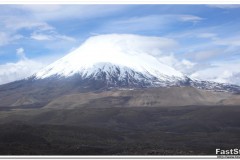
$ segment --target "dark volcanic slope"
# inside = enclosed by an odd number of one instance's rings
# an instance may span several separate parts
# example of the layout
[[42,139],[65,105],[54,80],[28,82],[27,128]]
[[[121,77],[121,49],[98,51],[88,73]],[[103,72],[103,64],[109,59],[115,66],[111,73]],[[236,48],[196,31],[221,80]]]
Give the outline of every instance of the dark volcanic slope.
[[[16,82],[0,86],[0,100],[2,105],[7,107],[1,107],[0,114],[0,154],[5,155],[106,155],[132,155],[136,154],[140,155],[153,154],[162,155],[166,154],[170,155],[201,154],[215,154],[215,148],[239,148],[240,140],[239,115],[240,111],[239,102],[239,95],[223,92],[215,92],[198,89],[191,87],[173,87],[136,89],[132,90],[126,89],[114,89],[108,90],[98,81],[94,87],[87,82],[84,86],[75,79],[66,79],[64,84],[62,80],[56,81],[51,81],[43,80],[38,82],[29,80]],[[90,85],[88,89],[87,84]]]
[[[147,106],[151,107],[156,106],[154,107],[165,106],[177,106],[200,105],[214,105],[218,104],[220,105],[224,105],[224,101],[230,98],[240,99],[240,96],[230,94],[221,92],[214,92],[202,90],[191,87],[172,87],[168,88],[149,88],[145,89],[125,90],[115,90],[102,92],[98,93],[90,92],[86,93],[70,94],[62,96],[53,100],[43,108],[64,108],[89,107],[132,107]],[[239,101],[234,101],[236,105]]]
[[52,78],[41,80],[35,80],[31,78],[30,79],[18,81],[10,83],[4,85],[0,85],[0,106],[10,106],[17,102],[17,101],[21,101],[24,99],[29,102],[28,104],[39,102],[44,103],[48,102],[53,99],[65,94],[82,92],[82,93],[90,91],[94,91],[103,90],[104,86],[102,81],[82,81],[80,77],[77,76],[75,77],[64,79]]
[[19,110],[0,112],[0,154],[8,154],[27,155],[31,154],[38,155],[63,155],[67,154],[72,155],[132,155],[136,154],[140,155],[153,154],[162,155],[166,154],[175,155],[184,155],[188,154],[197,155],[215,154],[215,148],[239,148],[240,140],[240,126],[239,122],[240,106],[189,106],[181,107],[177,107],[141,107],[123,108],[119,107],[115,108],[92,108],[58,109]]
[[[224,92],[216,92],[193,88],[194,87],[165,87],[130,89],[126,88],[124,89],[112,88],[111,90],[105,87],[99,81],[93,86],[89,84],[89,88],[86,81],[84,85],[75,78],[74,79],[56,80],[43,80],[39,81],[31,80],[26,80],[14,82],[9,84],[0,86],[0,106],[5,107],[24,107],[38,106],[50,108],[66,108],[82,107],[83,104],[96,103],[94,104],[100,103],[110,107],[147,106],[175,106],[198,105],[221,105],[228,104],[235,105],[239,104],[240,96]],[[233,102],[227,99],[233,99]]]

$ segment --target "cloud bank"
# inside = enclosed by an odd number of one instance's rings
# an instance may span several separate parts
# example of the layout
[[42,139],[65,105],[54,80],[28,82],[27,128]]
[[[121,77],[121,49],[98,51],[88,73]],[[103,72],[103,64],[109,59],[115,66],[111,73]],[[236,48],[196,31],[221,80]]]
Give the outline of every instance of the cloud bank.
[[16,54],[19,58],[19,60],[15,63],[8,63],[0,65],[0,84],[2,84],[14,81],[23,79],[30,76],[36,72],[40,69],[45,66],[45,64],[29,59],[26,56],[23,48],[20,48],[16,49]]
[[[86,44],[94,44],[98,43],[115,45],[109,47],[118,47],[124,52],[135,54],[147,53],[155,57],[162,63],[172,67],[193,79],[208,80],[223,83],[229,83],[236,84],[240,85],[240,73],[238,69],[240,66],[240,61],[232,60],[228,62],[206,63],[205,65],[189,59],[178,57],[175,52],[180,48],[180,44],[176,40],[169,38],[163,37],[149,36],[145,36],[130,34],[109,34],[107,35],[100,35],[91,37],[86,40]],[[8,83],[9,82],[22,79],[28,77],[32,75],[48,64],[49,63],[42,63],[42,61],[29,59],[25,54],[24,48],[21,47],[16,49],[16,56],[20,59],[14,63],[7,63],[0,66],[0,84]],[[205,59],[211,56],[211,52],[205,52],[201,53],[197,53],[195,59]],[[210,37],[213,35],[206,34],[202,37]],[[214,53],[215,54],[219,53],[216,50]]]

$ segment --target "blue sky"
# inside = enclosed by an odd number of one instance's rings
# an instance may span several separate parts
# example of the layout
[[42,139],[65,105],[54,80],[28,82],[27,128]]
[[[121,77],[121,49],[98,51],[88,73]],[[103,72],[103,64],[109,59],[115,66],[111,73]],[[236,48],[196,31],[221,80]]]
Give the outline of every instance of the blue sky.
[[173,40],[176,44],[171,46],[158,58],[173,67],[194,78],[198,78],[206,80],[211,80],[219,82],[239,84],[240,66],[240,5],[129,5],[125,5],[0,5],[0,84],[23,78],[35,73],[36,71],[80,46],[83,41],[92,36],[97,35],[114,33],[121,34],[134,34],[146,36],[154,36],[167,38]]

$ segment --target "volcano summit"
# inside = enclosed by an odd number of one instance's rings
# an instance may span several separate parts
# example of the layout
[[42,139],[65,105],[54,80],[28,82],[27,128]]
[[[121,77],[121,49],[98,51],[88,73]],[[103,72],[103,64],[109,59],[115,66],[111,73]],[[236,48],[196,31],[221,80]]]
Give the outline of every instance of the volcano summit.
[[[133,35],[101,35],[99,36],[91,37],[77,49],[64,57],[43,69],[34,75],[35,79],[41,79],[57,77],[60,78],[67,78],[78,75],[83,79],[87,79],[104,81],[109,87],[125,87],[168,86],[178,85],[187,81],[187,77],[180,72],[160,62],[153,56],[149,52],[151,53],[151,44],[144,44],[144,37]],[[165,40],[162,38],[152,37],[150,42],[154,43]],[[144,49],[140,45],[144,45]]]

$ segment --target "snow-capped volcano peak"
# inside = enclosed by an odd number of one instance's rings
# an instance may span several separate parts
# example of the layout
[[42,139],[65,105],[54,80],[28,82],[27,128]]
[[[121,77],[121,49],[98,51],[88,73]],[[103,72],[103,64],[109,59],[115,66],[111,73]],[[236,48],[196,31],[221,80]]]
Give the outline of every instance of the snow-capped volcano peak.
[[[118,77],[123,77],[127,74],[130,74],[133,78],[137,78],[141,77],[144,78],[156,79],[162,81],[169,81],[184,80],[185,76],[178,71],[160,62],[153,56],[148,52],[153,52],[156,47],[152,49],[152,45],[157,45],[153,43],[159,42],[159,39],[156,37],[150,37],[150,42],[148,39],[147,44],[143,44],[146,37],[133,35],[116,35],[105,35],[95,36],[90,38],[82,44],[79,48],[72,52],[38,72],[35,76],[38,79],[42,79],[47,78],[52,76],[67,77],[79,74],[85,77],[97,75],[98,72],[105,72],[107,77],[106,78],[112,74],[118,74]],[[162,41],[165,39],[160,39]]]

